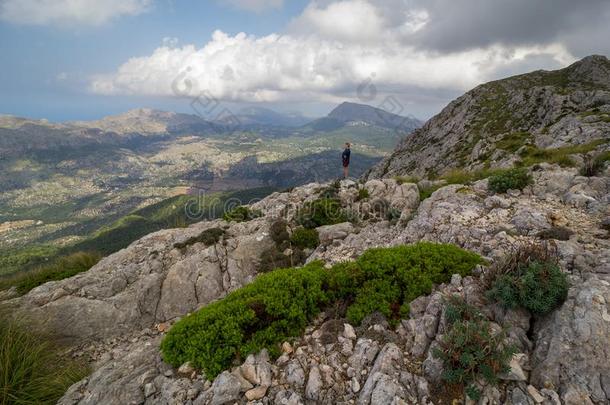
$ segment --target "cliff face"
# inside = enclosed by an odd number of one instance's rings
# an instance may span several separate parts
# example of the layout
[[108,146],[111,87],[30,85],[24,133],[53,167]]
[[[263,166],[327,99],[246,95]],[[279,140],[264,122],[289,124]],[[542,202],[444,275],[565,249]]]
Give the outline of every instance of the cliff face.
[[610,139],[610,62],[605,56],[590,56],[564,69],[553,71],[538,71],[480,85],[452,102],[437,115],[428,121],[423,127],[404,139],[392,154],[369,172],[366,178],[377,178],[410,175],[425,177],[439,175],[456,168],[470,170],[508,166],[523,160],[534,149],[560,148],[569,145],[585,145],[597,139]]

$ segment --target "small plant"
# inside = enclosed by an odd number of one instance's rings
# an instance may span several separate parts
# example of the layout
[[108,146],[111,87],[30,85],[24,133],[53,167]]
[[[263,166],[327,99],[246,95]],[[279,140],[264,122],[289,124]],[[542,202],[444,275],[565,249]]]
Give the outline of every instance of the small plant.
[[487,293],[488,297],[497,301],[505,307],[513,308],[519,306],[527,309],[535,315],[545,315],[563,303],[567,297],[568,285],[567,278],[556,263],[535,261],[518,267],[516,272],[501,275],[496,279],[491,288]]
[[419,192],[420,201],[423,201],[428,198],[437,190],[443,186],[439,185],[431,185],[429,186],[418,186]]
[[358,190],[358,194],[356,198],[356,201],[360,201],[365,200],[369,198],[369,191],[365,188],[361,188]]
[[490,322],[475,308],[467,304],[457,297],[453,297],[446,303],[445,312],[445,318],[450,328],[440,341],[439,346],[433,350],[433,356],[443,361],[443,368],[442,379],[451,385],[464,386],[468,395],[471,399],[478,400],[480,396],[479,390],[473,383],[481,379],[491,384],[498,384],[498,375],[509,370],[508,363],[515,351],[513,347],[504,344],[504,333],[492,334]]
[[174,247],[178,249],[183,249],[196,243],[202,243],[206,246],[210,246],[218,243],[225,233],[224,229],[218,228],[210,228],[205,230],[200,234],[196,236],[189,238],[183,242],[178,242],[174,244]]
[[314,229],[310,229],[299,227],[293,231],[292,235],[290,239],[291,243],[298,248],[303,249],[315,249],[320,243],[319,236],[318,232]]
[[586,155],[584,160],[584,164],[580,171],[581,176],[592,177],[597,176],[602,173],[605,167],[606,162],[610,161],[610,151],[606,151],[596,156]]
[[386,220],[390,221],[391,224],[396,224],[400,218],[402,214],[403,213],[399,210],[395,208],[391,207],[390,206],[386,213]]
[[330,225],[345,222],[347,221],[347,217],[338,200],[327,198],[322,198],[304,204],[300,211],[297,219],[298,223],[306,228],[312,229],[324,225]]
[[488,187],[490,191],[497,193],[504,193],[510,189],[516,189],[521,190],[528,185],[532,183],[532,178],[525,168],[515,168],[513,169],[509,169],[501,173],[493,175],[489,178]]
[[223,219],[228,222],[234,221],[235,222],[243,222],[251,220],[262,216],[261,212],[257,210],[252,210],[246,206],[238,206],[229,211],[225,212],[223,216]]
[[18,404],[22,405],[55,404],[70,386],[83,378],[87,375],[87,369],[61,352],[60,347],[49,338],[32,330],[32,328],[13,319],[6,315],[0,314],[0,379],[0,404]]

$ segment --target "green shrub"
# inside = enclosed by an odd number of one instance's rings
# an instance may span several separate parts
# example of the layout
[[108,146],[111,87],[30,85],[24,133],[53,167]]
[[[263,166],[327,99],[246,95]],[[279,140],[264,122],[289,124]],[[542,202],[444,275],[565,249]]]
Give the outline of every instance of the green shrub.
[[37,287],[49,281],[56,281],[71,277],[75,275],[88,270],[96,264],[101,258],[100,254],[94,253],[79,252],[58,259],[52,263],[34,270],[30,270],[14,274],[4,279],[0,280],[0,288],[5,289],[15,286],[17,290],[20,294],[24,294]]
[[436,184],[438,185],[432,185],[424,187],[425,186],[418,186],[420,201],[423,201],[428,198],[437,190],[443,186],[441,185]]
[[362,287],[353,297],[353,304],[348,308],[347,317],[352,324],[359,324],[373,309],[381,311],[392,322],[397,321],[401,316],[408,312],[408,304],[414,299],[421,295],[430,293],[433,285],[449,281],[452,274],[468,275],[476,265],[483,262],[480,256],[463,250],[453,245],[421,242],[414,245],[399,246],[390,248],[377,248],[366,251],[356,262],[362,272]]
[[369,198],[369,191],[365,188],[361,188],[358,190],[358,194],[356,198],[356,201],[361,201]]
[[223,219],[228,222],[243,222],[251,220],[262,216],[261,212],[257,210],[252,210],[246,206],[238,206],[228,211],[223,214]]
[[488,320],[475,308],[465,303],[460,298],[453,298],[445,306],[445,316],[450,329],[439,342],[439,346],[433,350],[433,356],[442,360],[443,364],[442,379],[450,385],[465,386],[470,399],[478,400],[481,392],[472,384],[481,379],[490,384],[498,384],[498,375],[509,370],[508,364],[515,351],[513,347],[504,343],[505,333],[493,334]]
[[568,285],[567,278],[556,263],[533,261],[528,264],[519,266],[516,272],[503,274],[497,277],[491,288],[487,293],[488,297],[497,301],[506,307],[512,308],[521,306],[538,315],[545,315],[563,303],[567,297]]
[[309,248],[310,249],[314,249],[320,244],[319,236],[318,232],[314,229],[309,229],[300,227],[294,230],[290,240],[292,244],[298,248],[303,249]]
[[528,185],[532,183],[532,178],[525,168],[516,168],[514,169],[510,169],[492,176],[489,179],[488,187],[490,191],[497,193],[503,193],[510,189],[517,189],[521,190]]
[[285,243],[285,241],[289,240],[290,236],[288,232],[287,223],[284,219],[280,218],[273,222],[270,226],[270,235],[275,244],[279,246]]
[[190,238],[183,242],[179,242],[174,244],[174,248],[182,249],[188,246],[190,246],[196,243],[202,243],[207,246],[210,246],[215,244],[224,236],[225,232],[222,228],[210,228],[205,230],[200,234],[196,236]]
[[338,200],[327,198],[322,198],[304,204],[300,211],[297,219],[298,223],[306,228],[312,229],[324,225],[330,225],[345,222],[347,221],[347,217]]
[[415,245],[373,249],[366,252],[355,262],[337,264],[327,271],[318,261],[299,269],[278,269],[258,276],[252,283],[233,292],[223,299],[209,305],[176,323],[164,339],[161,347],[164,359],[176,367],[189,360],[197,367],[204,369],[208,377],[212,378],[235,362],[242,361],[247,355],[265,347],[273,354],[278,354],[278,344],[290,337],[299,336],[307,324],[318,312],[332,304],[344,303],[343,307],[347,306],[347,318],[355,325],[372,312],[378,311],[387,316],[391,322],[408,313],[408,303],[418,296],[430,292],[433,284],[448,281],[452,274],[468,275],[473,267],[482,261],[478,255],[460,249],[455,246],[422,242]]
[[301,334],[307,324],[329,301],[327,282],[329,274],[320,263],[314,263],[299,269],[280,269],[257,277],[252,283],[233,292],[223,299],[208,305],[201,310],[184,318],[173,326],[163,341],[161,347],[165,360],[176,367],[187,361],[192,361],[195,367],[204,368],[207,378],[213,378],[225,369],[229,368],[234,360],[240,361],[250,353],[256,352],[266,347],[273,354],[277,354],[278,344],[287,339]]
[[0,404],[5,405],[11,404],[22,405],[55,404],[70,386],[85,377],[88,370],[83,366],[73,361],[61,351],[59,347],[48,338],[33,331],[30,327],[21,324],[5,315],[0,314],[0,379]]

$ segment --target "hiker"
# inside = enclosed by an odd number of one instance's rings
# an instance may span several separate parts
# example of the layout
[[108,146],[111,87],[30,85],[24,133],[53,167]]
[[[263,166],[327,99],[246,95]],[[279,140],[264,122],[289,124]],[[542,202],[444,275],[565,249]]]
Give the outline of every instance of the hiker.
[[350,156],[351,152],[350,147],[351,146],[349,142],[345,142],[345,148],[342,154],[343,174],[344,179],[347,179],[349,170]]

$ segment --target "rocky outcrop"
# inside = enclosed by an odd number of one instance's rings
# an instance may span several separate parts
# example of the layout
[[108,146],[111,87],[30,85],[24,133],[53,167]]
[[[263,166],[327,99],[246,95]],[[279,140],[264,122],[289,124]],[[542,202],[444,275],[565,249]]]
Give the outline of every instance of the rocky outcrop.
[[[249,222],[228,224],[222,221],[201,222],[186,229],[165,230],[148,235],[124,249],[104,259],[87,272],[65,280],[44,284],[22,297],[8,302],[37,322],[44,324],[54,333],[67,340],[78,342],[89,339],[98,340],[117,336],[150,327],[182,316],[218,298],[250,281],[257,272],[258,258],[262,251],[273,244],[269,234],[269,222],[263,218]],[[219,242],[208,246],[197,241],[197,237],[214,228],[221,228],[224,235]]]
[[555,148],[570,145],[587,144],[598,139],[608,139],[610,135],[610,62],[605,56],[590,56],[562,70],[548,72],[538,71],[484,84],[475,88],[452,102],[422,127],[404,138],[392,154],[372,169],[367,175],[368,179],[406,175],[427,176],[441,174],[453,168],[479,169],[489,165],[493,167],[509,167],[521,159],[522,146],[531,145],[540,148]]
[[[361,184],[343,181],[337,193],[345,207],[359,206],[361,215],[351,224],[338,224],[322,230],[330,235],[307,259],[321,259],[333,263],[356,257],[369,247],[394,245],[424,240],[451,242],[478,252],[492,261],[500,257],[519,240],[535,240],[539,231],[560,225],[574,231],[568,240],[555,240],[563,269],[569,273],[571,286],[567,303],[546,318],[535,319],[525,310],[507,310],[487,301],[477,276],[462,278],[457,275],[447,284],[412,302],[410,316],[394,329],[381,317],[374,315],[355,328],[330,313],[320,315],[303,336],[282,345],[282,355],[272,360],[265,351],[248,357],[246,361],[209,382],[205,375],[187,365],[176,370],[162,361],[159,350],[160,337],[170,324],[98,343],[93,351],[97,361],[93,375],[69,389],[61,404],[92,403],[207,404],[259,402],[295,404],[318,403],[436,403],[443,364],[431,354],[446,331],[443,297],[457,295],[480,308],[496,330],[504,329],[510,342],[518,349],[509,371],[497,386],[482,386],[482,403],[531,404],[605,403],[610,355],[607,350],[608,326],[610,243],[601,224],[608,215],[609,177],[584,178],[574,171],[542,164],[540,170],[532,172],[534,183],[523,190],[497,196],[487,191],[486,181],[442,187],[421,203],[409,199],[413,186],[388,179]],[[130,246],[132,258],[143,245],[152,250],[152,240],[162,237],[168,267],[162,285],[176,296],[159,299],[161,314],[140,323],[146,325],[181,316],[204,303],[188,296],[198,284],[193,274],[201,274],[212,246],[192,245],[183,251],[172,246],[214,226],[226,227],[227,260],[234,261],[235,284],[225,284],[216,272],[205,285],[220,296],[247,279],[239,276],[247,259],[239,252],[253,254],[249,247],[267,241],[268,224],[281,214],[291,221],[298,205],[316,198],[326,187],[313,183],[286,193],[276,193],[256,204],[267,216],[247,223],[227,225],[221,221],[203,223],[184,231],[164,231]],[[364,203],[384,198],[389,206],[400,199],[392,197],[405,191],[401,213],[408,213],[408,219],[393,222],[375,215],[375,210]],[[570,204],[565,197],[576,190],[593,201],[588,205]],[[121,252],[97,266],[110,273],[126,267],[106,267],[128,253]],[[359,188],[367,188],[370,197],[357,200]],[[44,286],[43,291],[59,291],[60,282]],[[22,300],[31,301],[42,292],[34,291]],[[91,347],[81,346],[78,351],[91,356]],[[149,265],[139,260],[140,268]],[[91,277],[101,270],[93,269]]]

